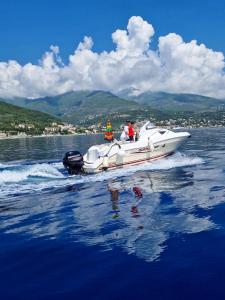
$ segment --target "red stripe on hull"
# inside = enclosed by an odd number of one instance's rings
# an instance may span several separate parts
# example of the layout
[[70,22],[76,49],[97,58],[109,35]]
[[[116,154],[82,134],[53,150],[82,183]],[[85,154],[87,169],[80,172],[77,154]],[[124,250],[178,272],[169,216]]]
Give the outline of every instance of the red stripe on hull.
[[[143,163],[143,162],[150,161],[165,157],[172,155],[175,152],[170,152],[172,153],[168,153],[163,155],[156,156],[152,158],[145,159],[139,160],[134,161],[122,164],[115,165],[107,167],[106,169],[108,170],[113,169],[127,165],[133,165]],[[100,170],[104,170],[102,167]]]

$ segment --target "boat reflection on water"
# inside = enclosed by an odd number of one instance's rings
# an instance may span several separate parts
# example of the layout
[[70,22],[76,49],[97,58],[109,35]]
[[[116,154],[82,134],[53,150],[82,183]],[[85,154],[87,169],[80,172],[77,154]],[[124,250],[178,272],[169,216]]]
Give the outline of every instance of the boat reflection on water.
[[[143,193],[147,195],[153,193],[164,192],[181,188],[193,185],[191,179],[194,174],[178,170],[170,172],[149,172],[145,171],[139,172],[133,175],[125,181],[119,179],[115,179],[108,182],[108,190],[111,194],[112,208],[117,215],[113,217],[118,217],[119,205],[119,196],[121,192],[126,191],[133,191],[133,198],[137,200],[131,205],[131,211],[134,217],[139,217],[138,207],[141,203],[143,199]],[[182,180],[186,177],[186,181]]]
[[157,259],[166,246],[165,242],[171,236],[169,234],[198,232],[212,228],[215,225],[207,218],[198,218],[188,211],[186,212],[175,206],[173,202],[173,195],[174,191],[187,187],[191,187],[193,183],[192,179],[193,175],[191,172],[184,171],[180,169],[176,169],[168,172],[139,172],[128,178],[113,180],[108,183],[108,189],[110,193],[110,197],[112,204],[113,218],[120,218],[123,225],[118,228],[112,230],[111,233],[105,235],[104,240],[108,243],[115,243],[116,238],[120,245],[129,253],[133,253],[147,261],[152,261]]
[[118,204],[119,200],[119,189],[118,187],[113,185],[114,182],[110,183],[112,184],[108,184],[108,191],[110,192],[111,196],[112,206],[113,218],[115,218],[119,217],[119,208]]
[[[116,181],[117,180],[113,180],[108,183],[108,191],[110,192],[111,196],[112,206],[113,218],[115,218],[119,217],[119,198],[120,188],[122,191],[123,187],[121,187],[120,182]],[[138,210],[138,206],[143,196],[142,192],[140,188],[136,186],[134,186],[132,190],[133,190],[135,197],[136,198],[140,200],[135,202],[131,207],[132,216],[134,217],[138,217],[139,215]]]
[[160,255],[167,246],[168,239],[174,235],[195,233],[215,228],[215,224],[205,215],[199,216],[195,211],[196,204],[201,205],[202,198],[197,187],[191,169],[176,168],[162,171],[141,171],[120,178],[91,183],[76,184],[65,189],[41,195],[42,199],[38,196],[22,197],[13,205],[13,210],[3,210],[4,218],[1,223],[1,227],[6,233],[15,234],[22,233],[27,235],[52,239],[69,239],[90,246],[97,245],[104,250],[112,250],[116,247],[120,247],[125,251],[149,262],[159,259]]

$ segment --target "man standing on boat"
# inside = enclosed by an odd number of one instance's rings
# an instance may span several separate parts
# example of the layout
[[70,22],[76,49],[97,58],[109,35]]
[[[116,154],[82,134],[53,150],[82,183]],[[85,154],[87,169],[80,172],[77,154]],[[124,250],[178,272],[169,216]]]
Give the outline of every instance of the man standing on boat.
[[131,122],[128,128],[129,141],[134,141],[134,137],[135,133],[134,128],[134,122]]
[[123,129],[123,131],[120,137],[120,140],[125,141],[129,140],[129,127],[131,123],[131,122],[127,120],[126,123],[126,124]]

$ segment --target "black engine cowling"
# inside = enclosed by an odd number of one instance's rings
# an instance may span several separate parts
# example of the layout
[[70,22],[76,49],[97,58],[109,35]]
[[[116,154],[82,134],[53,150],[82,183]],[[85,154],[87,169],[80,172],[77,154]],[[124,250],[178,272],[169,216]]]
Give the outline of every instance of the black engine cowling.
[[63,159],[63,163],[64,167],[68,170],[69,174],[73,175],[74,174],[79,174],[83,172],[83,167],[84,163],[82,154],[78,151],[70,151],[66,153]]

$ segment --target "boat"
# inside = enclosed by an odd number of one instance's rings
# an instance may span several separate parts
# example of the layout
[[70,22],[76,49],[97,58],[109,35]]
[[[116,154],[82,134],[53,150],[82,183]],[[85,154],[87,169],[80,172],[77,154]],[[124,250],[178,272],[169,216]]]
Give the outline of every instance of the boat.
[[70,151],[66,153],[63,159],[64,167],[68,170],[69,174],[92,174],[115,169],[146,162],[169,156],[175,152],[185,140],[191,136],[189,132],[176,132],[166,129],[157,127],[148,121],[140,129],[138,139],[135,141],[118,141],[114,139],[111,143],[107,143],[99,145],[95,145],[90,147],[84,156],[78,151]]

